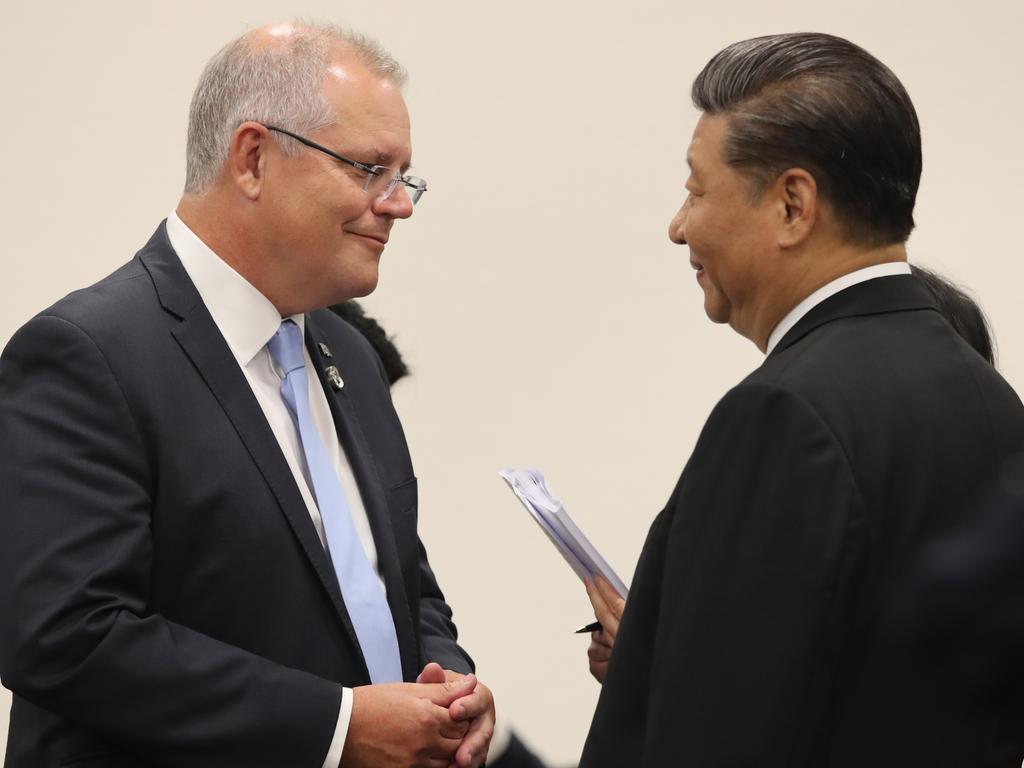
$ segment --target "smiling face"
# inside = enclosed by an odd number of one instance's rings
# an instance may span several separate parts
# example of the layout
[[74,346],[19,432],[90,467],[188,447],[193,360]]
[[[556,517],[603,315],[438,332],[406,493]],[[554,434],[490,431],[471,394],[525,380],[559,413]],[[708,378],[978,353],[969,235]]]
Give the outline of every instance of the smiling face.
[[[261,226],[268,259],[274,260],[279,284],[287,285],[285,305],[293,312],[320,307],[370,293],[377,286],[379,261],[395,219],[410,217],[414,208],[403,184],[384,200],[362,190],[367,173],[304,145],[296,156],[287,156],[273,143],[268,149],[261,205],[264,217]],[[337,60],[329,67],[323,91],[337,118],[336,123],[306,137],[350,159],[370,165],[381,165],[405,173],[411,159],[409,116],[398,86],[353,60]]]
[[725,162],[724,152],[728,123],[726,116],[705,114],[698,120],[687,156],[691,171],[686,183],[687,198],[670,224],[669,233],[673,242],[689,245],[691,265],[697,270],[697,280],[704,293],[704,308],[708,318],[717,323],[728,323],[741,334],[750,338],[760,299],[773,278],[775,227],[778,220],[778,210],[771,195],[762,195],[759,200],[752,200],[751,181]]

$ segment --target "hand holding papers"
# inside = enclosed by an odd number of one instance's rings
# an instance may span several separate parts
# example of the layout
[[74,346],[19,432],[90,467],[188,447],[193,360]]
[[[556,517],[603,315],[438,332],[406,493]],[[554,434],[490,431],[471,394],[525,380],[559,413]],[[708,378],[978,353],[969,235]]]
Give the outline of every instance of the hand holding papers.
[[628,591],[625,585],[601,555],[574,523],[559,501],[553,496],[547,487],[543,476],[538,470],[502,470],[499,474],[507,483],[576,574],[583,580],[601,575],[608,581],[623,598],[627,598]]

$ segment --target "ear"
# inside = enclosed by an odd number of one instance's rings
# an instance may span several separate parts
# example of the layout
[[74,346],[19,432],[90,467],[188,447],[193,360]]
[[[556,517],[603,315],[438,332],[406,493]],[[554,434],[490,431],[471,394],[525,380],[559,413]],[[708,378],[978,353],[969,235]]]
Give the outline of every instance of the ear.
[[792,248],[802,243],[813,232],[819,213],[819,201],[816,183],[813,176],[803,168],[792,168],[785,171],[776,178],[773,191],[779,205],[780,219],[779,245],[784,248]]
[[229,145],[226,172],[230,181],[239,192],[251,201],[257,200],[260,196],[265,175],[266,156],[270,141],[269,131],[261,124],[249,121],[241,124],[233,133]]

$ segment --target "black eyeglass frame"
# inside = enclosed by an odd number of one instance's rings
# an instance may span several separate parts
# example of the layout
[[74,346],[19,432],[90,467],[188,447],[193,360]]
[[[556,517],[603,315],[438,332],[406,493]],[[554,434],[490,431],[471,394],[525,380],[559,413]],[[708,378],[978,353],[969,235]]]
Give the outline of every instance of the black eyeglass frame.
[[[264,125],[267,130],[283,134],[301,143],[306,146],[319,151],[338,161],[356,168],[368,174],[362,187],[364,192],[368,192],[372,179],[385,176],[390,169],[385,166],[377,165],[370,165],[344,156],[320,144],[300,135],[285,129],[271,125]],[[399,174],[388,178],[388,184],[383,193],[379,195],[379,199],[387,199],[394,191],[400,182],[405,185],[411,202],[415,205],[427,189],[427,182],[423,178]]]

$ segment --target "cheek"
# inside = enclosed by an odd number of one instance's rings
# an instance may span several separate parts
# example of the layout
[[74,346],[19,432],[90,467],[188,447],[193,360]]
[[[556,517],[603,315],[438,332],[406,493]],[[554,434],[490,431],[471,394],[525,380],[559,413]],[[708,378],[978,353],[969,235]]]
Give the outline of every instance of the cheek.
[[747,222],[741,211],[705,205],[695,207],[688,217],[686,224],[686,232],[690,245],[702,255],[715,260],[715,263],[730,261],[738,248],[742,251],[742,242],[750,236]]
[[370,197],[358,186],[354,184],[349,184],[343,189],[335,189],[333,195],[329,198],[333,203],[333,207],[341,211],[350,212],[356,210],[364,210],[370,207]]
[[715,229],[713,217],[709,216],[709,212],[696,205],[686,213],[683,223],[683,233],[689,246],[693,249],[699,251],[707,251],[715,239],[713,234]]

